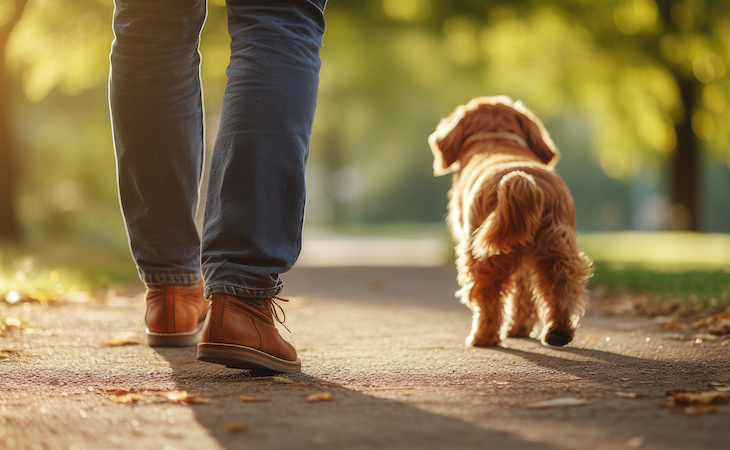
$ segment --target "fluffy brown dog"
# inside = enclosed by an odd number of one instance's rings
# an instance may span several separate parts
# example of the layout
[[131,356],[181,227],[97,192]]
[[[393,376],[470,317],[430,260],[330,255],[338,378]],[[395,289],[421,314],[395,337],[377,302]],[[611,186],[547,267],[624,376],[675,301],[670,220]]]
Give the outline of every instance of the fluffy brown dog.
[[592,270],[590,258],[579,252],[575,236],[576,223],[574,203],[566,185],[554,171],[559,153],[541,121],[522,104],[504,96],[475,98],[442,120],[428,140],[434,155],[434,173],[437,177],[454,171],[447,221],[456,244],[456,261],[460,290],[457,294],[473,313],[472,331],[465,343],[476,346],[496,345],[505,336],[530,336],[540,321],[544,325],[539,336],[544,344],[563,346],[572,340],[587,297],[586,284]]

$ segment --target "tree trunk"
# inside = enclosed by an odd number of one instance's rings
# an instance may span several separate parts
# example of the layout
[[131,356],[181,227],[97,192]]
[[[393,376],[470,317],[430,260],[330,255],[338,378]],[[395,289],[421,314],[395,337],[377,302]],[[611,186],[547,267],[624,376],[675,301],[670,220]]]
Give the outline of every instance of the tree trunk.
[[19,242],[22,236],[17,216],[16,203],[16,189],[18,178],[18,163],[16,157],[16,143],[14,138],[12,118],[12,99],[11,78],[7,68],[6,53],[8,39],[14,27],[20,18],[28,0],[15,0],[14,11],[10,20],[0,27],[0,242]]
[[699,158],[697,139],[692,128],[692,114],[697,100],[696,83],[689,79],[679,76],[677,79],[684,111],[684,118],[675,125],[677,144],[675,151],[671,159],[670,199],[671,207],[671,224],[673,229],[699,231],[699,206],[698,202]]

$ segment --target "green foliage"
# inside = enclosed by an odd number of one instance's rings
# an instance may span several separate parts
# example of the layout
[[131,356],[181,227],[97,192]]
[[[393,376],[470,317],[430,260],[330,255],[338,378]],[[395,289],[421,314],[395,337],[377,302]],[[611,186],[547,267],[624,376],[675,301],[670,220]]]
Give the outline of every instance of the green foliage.
[[[626,186],[609,180],[603,174],[624,180],[649,172],[659,175],[676,142],[674,125],[689,119],[704,148],[729,164],[730,88],[726,74],[730,53],[730,14],[723,1],[583,0],[370,0],[354,2],[328,2],[319,102],[310,159],[308,225],[401,221],[441,222],[449,179],[433,179],[427,138],[440,118],[476,95],[506,94],[522,99],[547,123],[562,124],[553,134],[558,146],[583,165],[562,161],[558,169],[578,196],[580,221],[586,229],[593,229],[593,215],[611,216],[612,204],[627,204],[627,198],[605,199],[609,191],[628,198]],[[24,16],[12,35],[7,61],[23,87],[15,122],[23,152],[22,219],[37,240],[82,230],[82,236],[121,248],[125,246],[114,185],[114,166],[105,93],[113,4],[108,0],[30,0]],[[229,52],[224,0],[211,0],[201,45],[209,135],[215,134]],[[679,78],[692,80],[701,100],[686,118],[677,84]],[[613,220],[613,227],[630,227],[627,206],[622,220]]]
[[65,95],[73,96],[98,87],[106,82],[108,67],[108,57],[110,45],[113,36],[110,24],[111,2],[104,0],[30,0],[22,18],[13,33],[9,49],[9,59],[11,68],[21,73],[23,92],[30,101],[37,102],[42,100],[57,86]]

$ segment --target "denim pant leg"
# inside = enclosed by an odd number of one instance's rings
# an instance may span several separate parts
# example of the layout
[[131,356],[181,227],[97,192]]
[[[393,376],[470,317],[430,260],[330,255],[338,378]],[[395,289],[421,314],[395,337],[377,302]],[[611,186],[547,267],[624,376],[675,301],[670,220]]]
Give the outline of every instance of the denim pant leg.
[[224,96],[221,120],[213,155],[205,214],[202,247],[202,269],[206,284],[206,297],[214,293],[225,293],[253,298],[266,298],[278,294],[283,287],[279,275],[292,267],[300,253],[305,197],[304,178],[319,81],[320,51],[325,24],[323,11],[325,1],[297,0],[227,0],[228,17],[231,39],[231,60],[227,70],[228,80]]
[[120,200],[132,253],[143,281],[147,283],[194,283],[200,280],[200,238],[195,222],[195,215],[203,156],[203,116],[198,47],[200,33],[206,16],[206,0],[115,0],[114,23],[115,40],[112,45],[109,94]]

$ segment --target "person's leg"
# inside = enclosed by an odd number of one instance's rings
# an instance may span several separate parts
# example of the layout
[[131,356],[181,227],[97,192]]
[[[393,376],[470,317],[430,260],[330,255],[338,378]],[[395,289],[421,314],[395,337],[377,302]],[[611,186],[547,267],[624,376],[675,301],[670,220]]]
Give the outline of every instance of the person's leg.
[[299,370],[300,364],[294,348],[280,336],[275,326],[272,299],[283,288],[279,275],[292,267],[300,253],[305,197],[304,177],[318,89],[320,61],[319,54],[325,25],[323,12],[325,1],[298,0],[278,1],[228,0],[229,30],[232,39],[230,63],[220,126],[213,155],[203,231],[202,262],[206,297],[210,296],[211,308],[202,340],[198,347],[198,359],[240,368],[273,370],[287,372]]
[[115,0],[114,23],[115,40],[112,45],[109,95],[117,168],[120,200],[132,253],[144,283],[196,283],[200,280],[199,251],[200,241],[195,219],[203,152],[203,117],[198,48],[199,36],[206,14],[205,0]]
[[219,130],[213,154],[203,230],[202,269],[206,284],[206,297],[216,293],[263,299],[277,295],[283,286],[278,275],[292,268],[300,252],[305,198],[305,170],[318,88],[320,61],[319,53],[324,31],[324,0],[255,1],[229,0],[228,5],[231,56]]
[[149,344],[153,346],[195,345],[199,341],[207,308],[200,281],[199,251],[200,240],[195,221],[203,148],[203,119],[198,46],[199,36],[206,14],[205,0],[115,0],[114,23],[115,40],[112,44],[109,95],[117,168],[120,201],[133,257],[141,277],[147,286],[145,319]]

